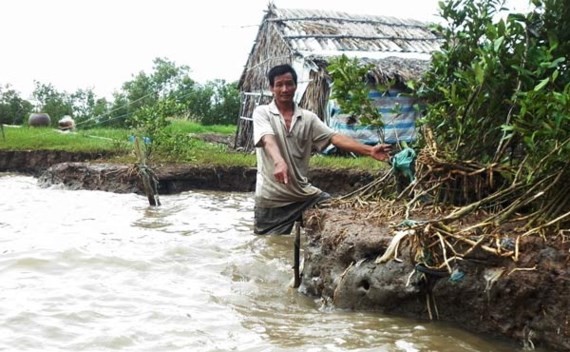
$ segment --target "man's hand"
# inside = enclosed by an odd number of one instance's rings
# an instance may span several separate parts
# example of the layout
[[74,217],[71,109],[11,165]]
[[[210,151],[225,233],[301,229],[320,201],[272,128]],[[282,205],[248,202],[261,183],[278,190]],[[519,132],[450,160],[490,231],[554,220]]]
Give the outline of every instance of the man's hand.
[[378,144],[373,147],[370,155],[373,158],[380,161],[385,161],[389,160],[390,156],[389,154],[392,148],[391,145],[387,144]]
[[283,159],[282,159],[274,163],[274,172],[273,174],[275,178],[278,183],[288,184],[288,167],[286,163]]
[[289,180],[288,171],[288,166],[281,154],[277,145],[274,135],[264,135],[261,139],[262,146],[270,156],[274,163],[274,168],[273,175],[275,179],[278,183],[288,184]]
[[352,152],[362,155],[370,156],[376,160],[383,161],[388,161],[390,157],[391,145],[387,144],[378,144],[374,147],[361,143],[354,139],[340,133],[335,133],[331,139],[332,144],[341,149]]

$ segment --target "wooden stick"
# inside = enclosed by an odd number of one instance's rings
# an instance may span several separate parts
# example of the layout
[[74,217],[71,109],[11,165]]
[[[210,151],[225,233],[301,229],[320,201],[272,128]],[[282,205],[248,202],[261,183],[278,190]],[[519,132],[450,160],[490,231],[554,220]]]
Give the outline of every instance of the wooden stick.
[[294,279],[293,288],[298,288],[301,282],[300,271],[300,236],[301,224],[298,220],[294,225],[295,236],[294,241]]
[[143,185],[143,189],[151,206],[157,206],[161,205],[158,196],[158,191],[156,188],[156,184],[154,174],[150,168],[146,164],[146,150],[144,150],[139,141],[138,137],[135,137],[134,144],[135,142],[135,153],[137,157],[138,161],[137,168],[138,174],[141,179]]

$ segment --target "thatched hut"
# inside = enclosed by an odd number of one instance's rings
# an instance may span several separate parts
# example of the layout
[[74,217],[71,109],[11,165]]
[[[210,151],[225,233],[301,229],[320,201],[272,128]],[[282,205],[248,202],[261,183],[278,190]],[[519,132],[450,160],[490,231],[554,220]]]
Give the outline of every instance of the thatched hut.
[[278,9],[270,2],[262,21],[239,83],[242,102],[236,137],[235,146],[245,150],[253,150],[251,114],[257,105],[269,102],[272,98],[268,86],[266,74],[271,67],[278,64],[289,63],[295,68],[298,74],[298,86],[296,100],[302,107],[313,111],[327,121],[329,112],[327,108],[330,92],[331,80],[326,70],[328,60],[332,57],[344,55],[358,58],[364,63],[373,63],[375,67],[369,76],[378,83],[392,81],[403,83],[412,78],[417,78],[427,69],[432,51],[439,49],[440,39],[429,29],[428,24],[419,21],[389,17],[362,15],[352,15],[342,12],[299,9]]

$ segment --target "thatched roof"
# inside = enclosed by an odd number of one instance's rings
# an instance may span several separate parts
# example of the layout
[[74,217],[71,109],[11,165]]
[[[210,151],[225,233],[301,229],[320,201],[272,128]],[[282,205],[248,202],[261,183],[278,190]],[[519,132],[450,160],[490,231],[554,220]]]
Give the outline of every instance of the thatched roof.
[[439,49],[440,39],[430,29],[428,24],[414,19],[403,19],[385,16],[359,15],[349,14],[344,12],[300,9],[280,9],[270,3],[260,30],[270,23],[272,30],[276,31],[279,38],[289,48],[291,56],[302,57],[306,61],[311,61],[321,68],[326,67],[328,59],[345,54],[350,57],[356,57],[365,63],[374,63],[377,68],[372,74],[379,82],[395,78],[403,81],[418,77],[427,69],[432,52]]
[[278,9],[274,6],[269,6],[267,20],[279,23],[284,39],[288,41],[292,49],[300,53],[311,53],[325,55],[332,53],[350,51],[356,51],[369,54],[373,58],[377,52],[389,53],[411,53],[428,54],[439,47],[437,38],[429,29],[425,23],[410,19],[400,19],[392,17],[348,14],[343,12],[315,10],[293,9]]
[[[377,59],[372,59],[364,57],[359,59],[359,62],[363,64],[373,64],[372,69],[369,73],[369,77],[375,82],[386,82],[390,80],[405,82],[419,77],[428,69],[430,61],[424,59],[404,58],[393,56],[389,56],[389,57]],[[312,61],[319,67],[325,68],[328,64],[327,58],[309,56],[305,58]]]

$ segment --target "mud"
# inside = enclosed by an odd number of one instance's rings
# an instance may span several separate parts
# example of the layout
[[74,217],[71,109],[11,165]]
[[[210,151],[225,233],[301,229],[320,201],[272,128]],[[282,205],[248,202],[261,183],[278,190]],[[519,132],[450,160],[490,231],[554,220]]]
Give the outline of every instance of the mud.
[[[62,184],[71,189],[101,190],[110,192],[125,193],[130,192],[144,194],[143,187],[140,178],[131,165],[120,164],[105,162],[111,158],[113,154],[82,154],[48,151],[13,152],[0,151],[0,172],[7,172],[11,171],[34,175],[38,177],[40,185],[45,186],[56,184]],[[242,192],[254,192],[256,172],[256,168],[239,167],[199,166],[188,164],[171,165],[149,165],[155,174],[158,182],[158,189],[160,194],[172,194],[197,189]],[[334,195],[343,194],[359,188],[373,180],[375,176],[365,171],[317,169],[310,172],[309,177],[313,184]]]
[[72,162],[93,161],[107,159],[114,155],[111,153],[72,153],[61,151],[44,151],[40,150],[22,151],[6,151],[2,150],[0,153],[0,172],[16,172],[38,176],[52,165],[65,162]]
[[330,208],[308,212],[305,227],[307,242],[305,246],[305,263],[300,290],[307,294],[321,297],[326,304],[350,310],[378,311],[389,314],[417,319],[447,321],[469,331],[499,338],[507,338],[528,349],[535,347],[550,351],[570,351],[570,277],[568,269],[570,243],[557,236],[551,241],[531,236],[520,241],[520,256],[517,262],[482,251],[476,251],[453,265],[453,276],[446,271],[429,272],[413,265],[414,260],[409,241],[403,241],[399,247],[397,260],[390,260],[384,263],[376,263],[376,259],[386,251],[392,239],[391,225],[387,222],[378,224],[367,220],[367,210]]

